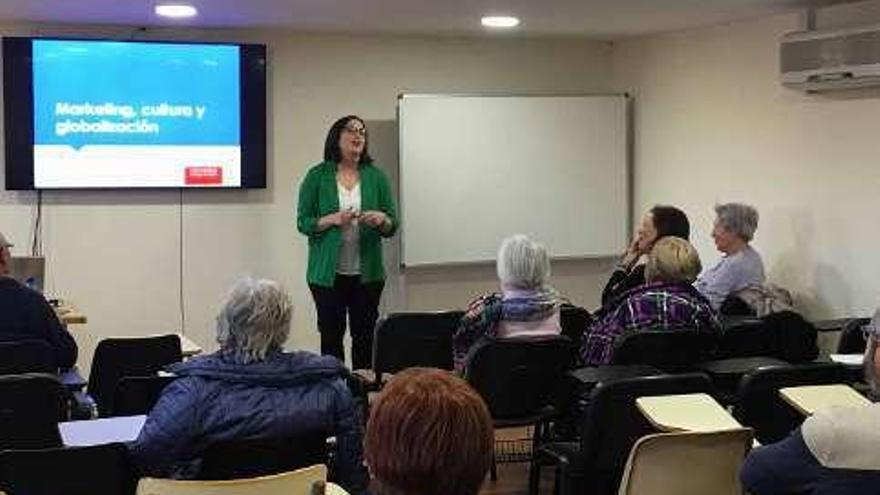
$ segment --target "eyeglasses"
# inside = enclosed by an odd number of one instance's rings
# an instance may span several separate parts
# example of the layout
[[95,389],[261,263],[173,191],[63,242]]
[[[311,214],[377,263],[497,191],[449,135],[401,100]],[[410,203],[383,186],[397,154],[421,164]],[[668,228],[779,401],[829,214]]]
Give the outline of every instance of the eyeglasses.
[[366,136],[366,128],[357,126],[345,125],[344,130],[353,134],[356,134],[360,136]]

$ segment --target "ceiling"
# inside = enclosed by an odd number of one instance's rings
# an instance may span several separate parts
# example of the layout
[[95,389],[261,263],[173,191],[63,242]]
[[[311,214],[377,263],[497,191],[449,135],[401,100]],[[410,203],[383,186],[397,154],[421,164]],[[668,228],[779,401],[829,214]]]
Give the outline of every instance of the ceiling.
[[608,39],[670,31],[689,27],[721,23],[802,9],[806,7],[840,3],[847,0],[206,0],[184,0],[196,6],[201,11],[197,19],[174,22],[157,18],[152,12],[155,1],[147,0],[0,0],[0,21],[111,24],[148,27],[178,25],[202,27],[283,28],[307,31],[339,31],[361,33],[477,34],[486,31],[478,25],[480,16],[487,14],[509,14],[519,16],[523,21],[517,33],[529,35],[575,36]]

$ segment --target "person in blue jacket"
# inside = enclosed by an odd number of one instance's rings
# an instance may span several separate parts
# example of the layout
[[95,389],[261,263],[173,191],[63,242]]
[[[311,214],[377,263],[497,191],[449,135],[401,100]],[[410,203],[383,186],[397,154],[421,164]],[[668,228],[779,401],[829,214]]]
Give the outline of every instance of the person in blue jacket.
[[352,494],[364,493],[369,477],[362,463],[362,427],[361,412],[345,383],[347,371],[337,358],[304,352],[284,353],[282,347],[289,335],[292,307],[289,297],[276,282],[246,278],[236,283],[228,294],[216,320],[217,341],[220,348],[216,353],[173,365],[168,369],[179,377],[166,387],[132,447],[132,455],[143,475],[158,477],[192,478],[198,475],[201,457],[209,445],[221,440],[287,437],[321,430],[336,437],[336,482]]
[[[740,475],[744,488],[753,495],[793,494],[828,495],[880,495],[880,403],[870,405],[821,409],[804,421],[801,426],[780,442],[756,448],[748,455]],[[880,389],[877,378],[880,373],[880,354],[877,350],[880,339],[880,309],[870,324],[863,328],[867,343],[864,365],[866,379],[875,395]]]

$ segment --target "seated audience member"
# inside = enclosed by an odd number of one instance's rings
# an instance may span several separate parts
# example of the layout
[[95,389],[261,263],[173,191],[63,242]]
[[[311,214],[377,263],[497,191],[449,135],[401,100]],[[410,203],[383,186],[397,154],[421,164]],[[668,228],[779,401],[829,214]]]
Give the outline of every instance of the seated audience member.
[[[753,495],[805,493],[816,495],[855,495],[880,494],[880,403],[858,407],[834,407],[818,411],[803,422],[801,426],[782,441],[754,449],[747,457],[741,473],[741,478],[744,488]],[[880,309],[866,329],[868,341],[864,362],[866,380],[875,394],[879,392],[877,378],[880,373],[880,354],[876,351],[880,340]]]
[[362,429],[361,415],[345,383],[346,370],[337,358],[304,352],[284,353],[282,347],[289,334],[292,310],[289,297],[276,282],[246,278],[236,283],[228,294],[216,319],[217,342],[220,348],[216,353],[173,365],[168,369],[180,377],[165,388],[132,448],[133,457],[145,475],[157,477],[192,478],[198,474],[201,457],[212,441],[277,437],[281,438],[323,430],[336,437],[338,483],[351,493],[361,493],[366,489],[367,475],[362,465],[361,451]]
[[610,304],[624,292],[645,283],[644,267],[647,259],[647,255],[656,241],[667,236],[673,236],[689,240],[690,226],[687,216],[680,210],[674,206],[656,205],[647,212],[644,216],[635,238],[616,266],[602,293],[602,306]]
[[410,368],[395,375],[384,388],[372,407],[364,442],[364,457],[374,481],[373,487],[379,495],[476,495],[492,462],[494,445],[493,424],[486,405],[481,398],[466,382],[450,373],[436,369]]
[[725,255],[716,265],[700,275],[695,284],[696,288],[709,299],[713,307],[718,311],[728,295],[741,290],[751,285],[762,285],[765,279],[764,267],[761,257],[749,244],[757,227],[759,215],[753,207],[738,203],[730,203],[715,206],[717,216],[712,233],[716,248]]
[[545,247],[523,235],[515,235],[502,241],[496,262],[501,291],[482,296],[471,302],[453,337],[453,352],[456,370],[460,371],[465,367],[469,350],[484,336],[503,338],[530,338],[561,334],[560,317],[561,300],[556,292],[545,283],[550,274],[550,262]]
[[54,310],[41,294],[21,284],[10,276],[11,245],[0,232],[0,341],[40,340],[48,344],[52,350],[56,367],[63,369],[70,368],[75,364],[78,352],[77,345],[72,337],[60,322]]
[[665,237],[655,243],[649,254],[645,269],[647,284],[631,289],[620,296],[613,306],[605,307],[598,311],[592,324],[586,329],[581,353],[586,365],[601,365],[610,363],[614,340],[626,331],[665,331],[685,328],[709,331],[720,331],[720,325],[716,314],[705,297],[691,286],[701,268],[698,254],[689,242],[677,237]]

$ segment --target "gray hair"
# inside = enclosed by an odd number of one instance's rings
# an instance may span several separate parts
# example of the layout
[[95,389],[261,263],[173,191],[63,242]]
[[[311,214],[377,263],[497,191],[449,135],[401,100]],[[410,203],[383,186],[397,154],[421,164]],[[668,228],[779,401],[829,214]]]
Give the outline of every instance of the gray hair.
[[503,240],[499,249],[496,265],[498,277],[502,284],[507,286],[526,289],[541,288],[550,274],[550,263],[548,254],[544,246],[521,234],[517,234]]
[[752,206],[740,203],[728,203],[715,206],[715,210],[719,224],[742,239],[746,242],[751,241],[758,226],[759,215],[756,209]]
[[265,359],[268,353],[281,350],[289,335],[292,312],[292,306],[289,296],[278,283],[270,280],[246,277],[236,282],[227,294],[216,320],[217,341],[224,357],[245,364]]

